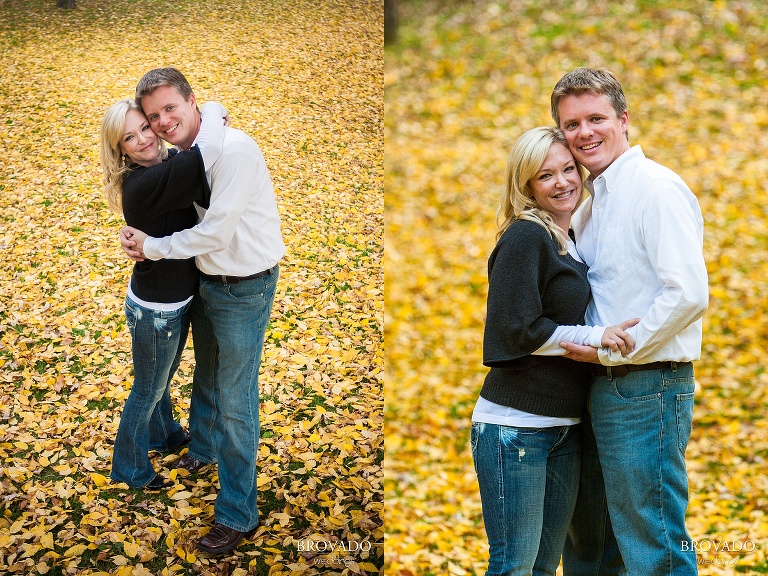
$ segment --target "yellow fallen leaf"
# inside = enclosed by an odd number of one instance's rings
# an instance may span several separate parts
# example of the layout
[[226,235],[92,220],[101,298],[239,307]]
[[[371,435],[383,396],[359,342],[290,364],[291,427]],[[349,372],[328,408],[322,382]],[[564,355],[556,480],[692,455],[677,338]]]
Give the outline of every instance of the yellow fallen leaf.
[[126,541],[123,546],[124,551],[129,557],[133,558],[137,555],[138,551],[138,547],[136,544]]
[[90,473],[90,477],[91,479],[97,487],[101,487],[109,483],[109,479],[103,475],[98,473]]
[[77,544],[68,549],[64,554],[64,557],[69,558],[80,556],[87,550],[87,546],[83,544]]

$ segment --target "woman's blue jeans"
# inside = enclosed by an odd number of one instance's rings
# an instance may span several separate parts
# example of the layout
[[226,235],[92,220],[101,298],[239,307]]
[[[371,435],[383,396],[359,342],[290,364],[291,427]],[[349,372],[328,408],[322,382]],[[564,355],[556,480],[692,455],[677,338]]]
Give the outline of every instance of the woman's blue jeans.
[[205,462],[217,462],[220,488],[215,505],[215,522],[245,533],[259,524],[257,504],[257,456],[260,432],[258,379],[265,332],[270,316],[279,272],[276,266],[272,274],[261,278],[228,284],[201,279],[199,293],[192,310],[193,336],[196,362],[190,408],[190,456]]
[[489,542],[490,557],[487,575],[521,576],[528,575],[555,575],[560,561],[567,532],[578,494],[581,451],[581,425],[545,428],[521,428],[482,423],[473,423],[471,437],[472,452],[480,489],[484,522]]
[[189,329],[189,315],[190,303],[175,311],[161,312],[143,307],[126,297],[125,309],[126,321],[132,337],[132,350],[134,369],[134,381],[123,410],[114,447],[111,478],[135,488],[144,486],[152,480],[156,474],[148,455],[149,450],[167,451],[180,444],[185,434],[179,423],[174,420],[170,395],[170,384],[181,360]]

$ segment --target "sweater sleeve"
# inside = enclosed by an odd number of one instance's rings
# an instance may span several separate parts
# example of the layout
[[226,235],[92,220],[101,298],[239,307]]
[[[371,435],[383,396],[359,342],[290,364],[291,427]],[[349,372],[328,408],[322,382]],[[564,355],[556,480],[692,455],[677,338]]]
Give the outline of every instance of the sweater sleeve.
[[502,236],[489,260],[489,290],[484,342],[484,365],[489,366],[502,366],[506,363],[529,355],[540,347],[555,331],[557,324],[549,318],[543,316],[542,293],[547,280],[548,261],[552,252],[552,241],[547,231],[537,224],[520,226],[515,224]]

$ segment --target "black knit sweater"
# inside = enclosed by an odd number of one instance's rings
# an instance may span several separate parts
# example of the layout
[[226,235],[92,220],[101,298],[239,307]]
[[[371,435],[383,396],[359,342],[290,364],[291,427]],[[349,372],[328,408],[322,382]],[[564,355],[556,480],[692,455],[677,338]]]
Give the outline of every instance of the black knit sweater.
[[[163,237],[197,225],[197,215],[193,202],[207,209],[210,201],[210,189],[205,176],[203,159],[196,145],[188,151],[169,150],[169,157],[161,163],[150,167],[134,165],[123,181],[122,205],[126,223],[154,237]],[[182,302],[197,292],[199,274],[193,258],[180,260],[164,260],[139,262],[135,263],[130,285],[135,295],[145,301],[165,303]]]
[[542,225],[528,221],[516,221],[503,233],[488,261],[489,286],[487,312],[483,346],[483,363],[490,368],[481,391],[481,396],[492,402],[543,416],[562,417],[580,417],[585,407],[590,375],[589,366],[560,356],[536,356],[530,355],[550,337],[558,325],[584,324],[584,315],[590,296],[586,265],[575,260],[569,255],[559,255],[556,241]]

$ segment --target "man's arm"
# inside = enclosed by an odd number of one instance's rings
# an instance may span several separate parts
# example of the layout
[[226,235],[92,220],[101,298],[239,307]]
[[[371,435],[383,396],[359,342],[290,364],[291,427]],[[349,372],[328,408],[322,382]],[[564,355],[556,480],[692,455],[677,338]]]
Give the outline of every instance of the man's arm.
[[561,342],[560,345],[565,351],[565,356],[570,359],[577,361],[597,364],[601,363],[598,356],[598,348],[590,346],[583,346],[575,344],[571,342]]
[[653,354],[666,345],[683,330],[702,317],[708,305],[708,286],[707,273],[702,251],[702,221],[699,207],[691,197],[691,192],[682,184],[670,179],[659,179],[647,191],[642,214],[642,231],[648,257],[661,285],[661,291],[638,325],[628,330],[637,344],[634,352],[626,358],[609,350],[601,349],[598,354],[602,364],[615,365],[627,363],[642,364],[653,360]]
[[257,158],[244,142],[236,142],[229,145],[219,160],[212,168],[212,191],[210,207],[200,223],[194,227],[173,234],[160,239],[151,237],[143,239],[142,250],[147,258],[154,260],[166,258],[171,259],[182,259],[223,250],[228,246],[234,234],[239,221],[253,193],[254,183],[269,179],[263,159]]
[[138,240],[140,240],[143,247],[143,241],[146,236],[145,234],[143,238],[135,239],[134,236],[138,233],[142,234],[144,233],[131,227],[126,226],[121,229],[120,234],[121,247],[126,254],[132,261],[141,262],[146,259],[141,248],[138,245]]

